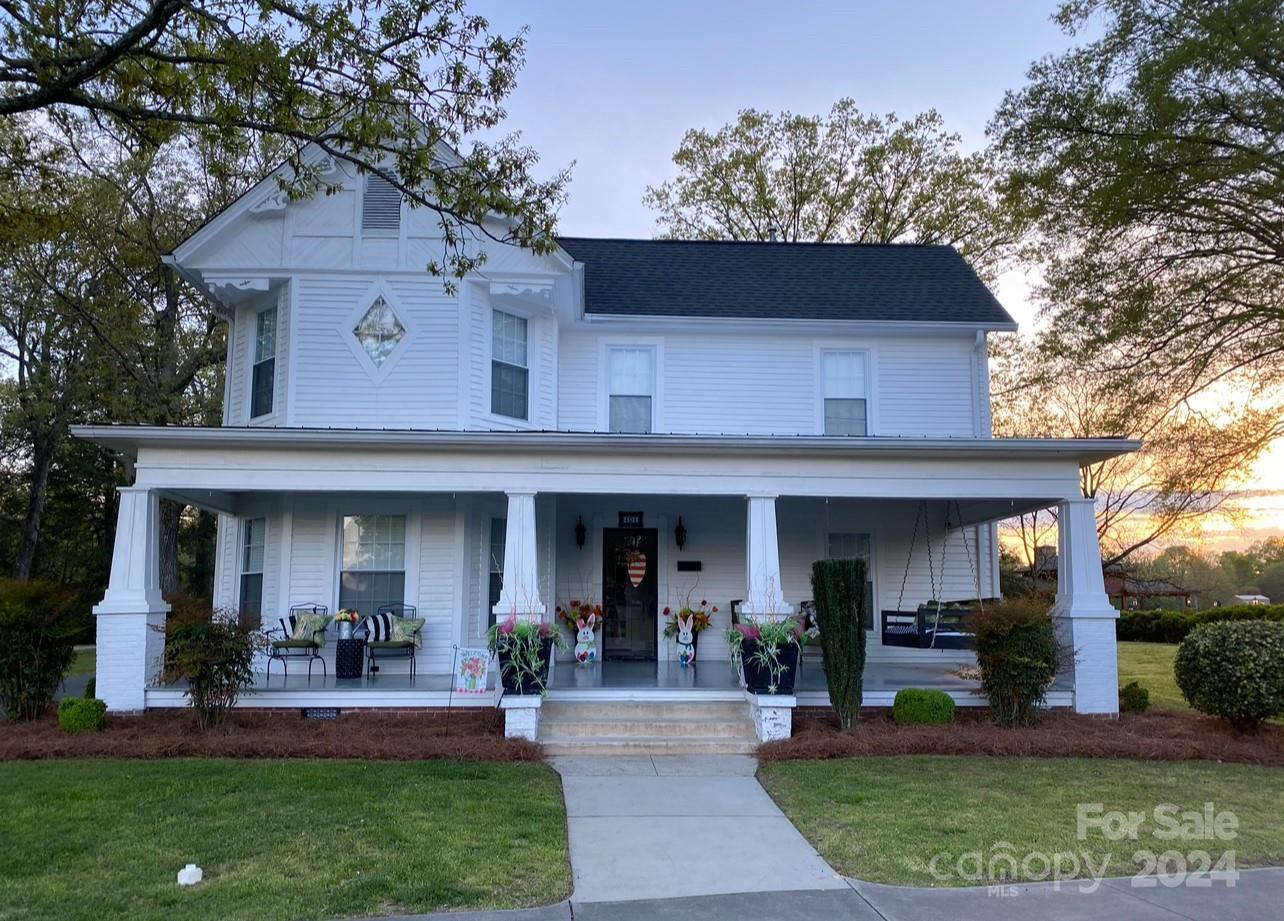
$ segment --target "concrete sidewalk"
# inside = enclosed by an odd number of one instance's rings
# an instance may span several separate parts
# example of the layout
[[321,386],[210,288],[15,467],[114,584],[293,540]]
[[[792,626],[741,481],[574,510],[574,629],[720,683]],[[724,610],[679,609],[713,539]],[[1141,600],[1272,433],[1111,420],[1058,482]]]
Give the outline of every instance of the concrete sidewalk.
[[845,881],[827,864],[782,813],[755,778],[756,760],[745,756],[585,756],[552,759],[552,765],[562,776],[567,812],[573,884],[572,904],[647,900],[765,891],[847,889]]
[[1243,870],[1234,888],[1218,882],[1209,887],[1133,887],[1129,878],[1104,880],[1094,893],[1080,892],[1076,883],[1063,883],[1058,891],[1053,883],[1008,887],[1002,896],[986,888],[921,889],[886,886],[855,881],[840,890],[779,891],[637,901],[588,903],[575,900],[543,908],[502,912],[450,913],[414,916],[400,921],[673,921],[697,918],[701,921],[1175,921],[1197,919],[1213,921],[1268,921],[1284,917],[1284,869]]

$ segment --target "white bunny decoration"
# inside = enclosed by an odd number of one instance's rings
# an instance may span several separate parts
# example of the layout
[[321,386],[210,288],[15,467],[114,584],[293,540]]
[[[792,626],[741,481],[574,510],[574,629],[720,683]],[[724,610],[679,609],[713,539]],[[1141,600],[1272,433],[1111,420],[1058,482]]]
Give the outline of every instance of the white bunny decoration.
[[684,668],[693,663],[696,658],[696,651],[694,643],[694,616],[686,617],[679,615],[677,619],[678,630],[677,637],[678,655],[680,666]]
[[587,665],[593,663],[596,659],[597,654],[595,628],[597,619],[595,614],[589,614],[587,619],[580,619],[576,621],[577,627],[577,640],[574,650],[576,662],[580,665]]

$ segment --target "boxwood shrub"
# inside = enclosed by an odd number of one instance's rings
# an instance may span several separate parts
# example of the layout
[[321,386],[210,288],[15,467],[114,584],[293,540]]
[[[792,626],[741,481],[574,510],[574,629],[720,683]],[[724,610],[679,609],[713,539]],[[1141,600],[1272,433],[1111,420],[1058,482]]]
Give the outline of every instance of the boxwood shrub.
[[1179,643],[1195,628],[1203,624],[1227,621],[1262,620],[1284,622],[1284,604],[1265,606],[1238,605],[1194,611],[1147,610],[1123,612],[1117,622],[1117,638],[1121,641],[1133,641]]
[[896,722],[903,725],[926,724],[947,724],[954,721],[955,701],[946,693],[939,690],[912,688],[904,688],[897,692],[894,700],[893,715]]
[[1120,712],[1131,712],[1140,713],[1149,708],[1149,692],[1138,681],[1134,681],[1120,689]]
[[1284,623],[1268,621],[1230,621],[1203,625],[1193,630],[1181,644],[1173,661],[1176,683],[1191,706],[1204,713],[1225,719],[1242,731],[1256,731],[1264,720],[1284,714]]
[[58,711],[58,724],[65,732],[73,734],[89,731],[97,731],[105,728],[107,705],[101,700],[82,697],[68,697],[59,702]]

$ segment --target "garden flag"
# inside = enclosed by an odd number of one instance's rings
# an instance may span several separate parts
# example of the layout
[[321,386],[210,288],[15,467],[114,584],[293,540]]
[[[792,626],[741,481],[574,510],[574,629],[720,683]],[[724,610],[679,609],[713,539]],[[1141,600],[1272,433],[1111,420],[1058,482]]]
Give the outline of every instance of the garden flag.
[[628,555],[628,573],[630,581],[635,588],[639,586],[646,574],[647,568],[647,559],[645,554],[639,551],[631,551]]
[[485,648],[459,648],[454,690],[457,693],[481,694],[486,692],[490,651]]

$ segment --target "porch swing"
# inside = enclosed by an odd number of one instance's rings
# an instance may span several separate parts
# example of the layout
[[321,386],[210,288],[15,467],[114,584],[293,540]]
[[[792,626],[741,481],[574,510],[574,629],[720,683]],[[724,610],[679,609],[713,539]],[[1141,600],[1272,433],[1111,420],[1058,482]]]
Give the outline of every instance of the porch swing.
[[[929,524],[928,503],[924,500],[919,503],[896,610],[881,610],[882,645],[907,648],[956,650],[970,648],[971,637],[966,628],[966,618],[983,607],[978,561],[972,553],[966,530],[960,527],[964,549],[976,588],[976,598],[965,601],[941,601],[946,579],[946,554],[949,546],[950,524],[948,517],[944,523],[944,537],[938,578],[932,546]],[[926,545],[931,600],[910,611],[904,609],[905,594],[921,525]],[[956,500],[954,506],[956,520],[961,518],[961,510]],[[950,510],[948,502],[945,510],[947,517]]]

